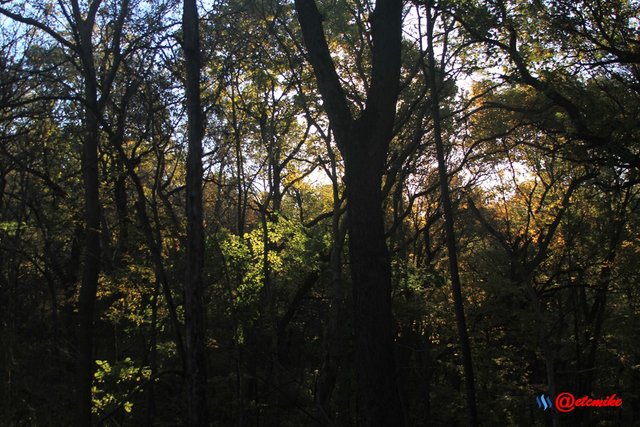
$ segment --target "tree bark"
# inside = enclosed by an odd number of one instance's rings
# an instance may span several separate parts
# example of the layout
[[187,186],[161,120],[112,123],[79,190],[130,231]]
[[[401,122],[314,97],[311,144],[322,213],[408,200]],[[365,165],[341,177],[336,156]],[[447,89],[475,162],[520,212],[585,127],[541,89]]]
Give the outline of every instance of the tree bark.
[[396,380],[391,302],[391,277],[390,258],[385,240],[381,185],[388,148],[392,135],[399,87],[402,14],[402,2],[398,0],[379,0],[370,18],[372,34],[372,71],[366,106],[357,119],[353,118],[330,53],[324,34],[321,17],[314,0],[296,0],[295,4],[305,43],[336,142],[345,160],[349,247],[354,304],[355,361],[357,369],[358,426],[403,426],[404,422]]
[[433,46],[434,17],[431,8],[427,8],[426,20],[427,24],[427,54],[428,68],[427,75],[431,96],[431,113],[433,121],[435,143],[441,194],[441,198],[444,220],[449,266],[449,272],[451,281],[456,321],[462,354],[465,383],[466,399],[469,425],[474,426],[478,425],[473,365],[470,342],[466,322],[459,270],[454,223],[454,216],[449,187],[447,165],[445,159],[439,98],[439,89],[442,85],[442,78],[438,79]]
[[203,302],[203,293],[204,241],[202,187],[203,183],[202,152],[202,142],[204,127],[200,96],[200,79],[201,63],[199,25],[196,0],[185,0],[184,4],[182,24],[186,74],[185,79],[186,103],[188,122],[188,148],[186,190],[187,244],[186,252],[187,262],[185,286],[186,360],[188,424],[192,426],[208,426],[208,415],[206,393],[207,384],[205,342],[205,326]]
[[84,267],[79,295],[78,342],[78,355],[77,368],[78,382],[77,395],[78,425],[91,426],[91,389],[94,365],[93,354],[93,332],[95,312],[95,304],[100,266],[100,216],[99,181],[98,148],[99,142],[99,125],[96,76],[95,72],[92,42],[93,19],[90,15],[86,20],[81,18],[79,8],[73,8],[78,10],[76,14],[80,36],[80,44],[79,49],[83,66],[84,79],[85,116],[82,158],[82,167],[84,187],[84,210],[85,240]]

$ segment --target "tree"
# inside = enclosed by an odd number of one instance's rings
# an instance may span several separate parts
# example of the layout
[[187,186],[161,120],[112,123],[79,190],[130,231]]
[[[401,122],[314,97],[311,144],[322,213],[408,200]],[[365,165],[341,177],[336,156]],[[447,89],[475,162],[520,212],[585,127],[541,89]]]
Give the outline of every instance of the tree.
[[121,45],[123,26],[129,14],[129,2],[125,1],[116,8],[113,16],[104,16],[113,24],[113,34],[106,49],[113,54],[100,80],[98,75],[94,36],[97,15],[104,12],[101,8],[102,0],[91,1],[85,9],[78,1],[74,0],[70,6],[60,4],[60,10],[55,11],[65,17],[67,29],[71,31],[71,39],[65,37],[65,33],[43,21],[2,8],[0,12],[10,18],[34,27],[46,33],[67,50],[69,56],[77,56],[79,60],[75,64],[82,74],[83,86],[81,98],[84,104],[84,133],[82,161],[84,188],[84,217],[85,239],[83,272],[79,295],[77,384],[77,422],[81,425],[89,425],[91,421],[91,384],[94,366],[93,354],[95,305],[101,257],[100,244],[100,209],[98,151],[100,136],[100,119],[117,71],[124,56]]
[[[437,69],[434,48],[434,31],[438,14],[434,8],[426,7],[426,16],[427,62],[424,67],[425,77],[428,81],[431,97],[431,113],[434,129],[433,133],[436,150],[436,155],[445,228],[449,266],[449,272],[452,286],[457,326],[463,357],[463,364],[465,375],[465,386],[467,398],[467,407],[470,426],[477,426],[479,422],[476,407],[475,384],[471,351],[464,309],[459,271],[458,256],[454,226],[455,216],[453,210],[449,186],[449,176],[445,159],[440,101],[441,90],[444,85],[444,70]],[[449,26],[447,22],[442,23],[445,28]],[[449,47],[445,45],[444,50]]]
[[402,412],[396,383],[391,305],[391,282],[390,259],[385,239],[381,184],[392,133],[399,87],[402,16],[402,2],[394,0],[379,0],[370,16],[372,45],[371,50],[371,72],[364,109],[354,118],[328,47],[322,24],[322,16],[313,0],[297,0],[295,4],[304,40],[335,139],[345,161],[349,247],[354,305],[355,362],[357,366],[358,420],[364,426],[403,425]]
[[[594,163],[615,162],[625,168],[636,168],[639,163],[639,154],[628,141],[637,138],[629,121],[638,108],[638,57],[634,50],[633,28],[638,6],[625,1],[617,1],[610,5],[603,3],[557,1],[526,4],[516,1],[500,0],[482,5],[475,2],[464,3],[453,9],[452,13],[476,43],[484,45],[488,54],[498,59],[498,65],[504,64],[502,78],[510,83],[528,86],[544,96],[550,105],[559,108],[562,129],[569,138],[579,141],[574,147],[576,154],[584,160],[591,159]],[[554,61],[557,40],[563,48],[561,61]],[[614,132],[611,123],[616,123]]]
[[185,58],[185,81],[186,103],[188,119],[187,128],[188,150],[186,187],[187,249],[186,253],[187,263],[185,286],[186,362],[188,421],[190,426],[203,426],[208,424],[207,396],[206,391],[207,384],[205,342],[206,341],[203,296],[204,239],[202,190],[203,180],[202,157],[202,139],[205,126],[200,98],[201,53],[197,4],[195,0],[184,0],[182,25],[183,35],[183,47]]

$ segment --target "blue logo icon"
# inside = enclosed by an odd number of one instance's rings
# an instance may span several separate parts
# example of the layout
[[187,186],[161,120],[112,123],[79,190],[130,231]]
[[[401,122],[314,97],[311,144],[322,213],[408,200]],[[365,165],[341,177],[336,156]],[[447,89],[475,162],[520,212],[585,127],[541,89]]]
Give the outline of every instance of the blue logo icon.
[[536,397],[536,401],[539,408],[544,409],[545,411],[553,406],[552,403],[551,399],[547,395],[541,394],[540,396]]

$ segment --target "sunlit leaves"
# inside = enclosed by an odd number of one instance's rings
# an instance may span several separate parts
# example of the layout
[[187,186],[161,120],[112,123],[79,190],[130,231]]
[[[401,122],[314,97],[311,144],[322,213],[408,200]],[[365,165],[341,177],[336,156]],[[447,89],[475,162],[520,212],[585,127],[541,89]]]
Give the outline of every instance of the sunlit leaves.
[[149,306],[150,298],[153,292],[153,284],[155,280],[155,275],[152,269],[143,265],[131,263],[115,274],[101,276],[99,291],[97,296],[99,300],[110,301],[103,313],[104,318],[115,324],[124,324],[124,326],[138,327],[150,321],[150,310]]
[[265,262],[267,262],[271,279],[276,281],[286,288],[306,273],[318,268],[317,249],[302,225],[296,222],[279,216],[276,221],[268,221],[267,226],[267,240],[260,226],[241,237],[227,233],[220,242],[227,263],[227,267],[236,274],[239,285],[236,292],[237,303],[243,305],[257,302],[261,290],[265,284]]
[[134,405],[129,399],[133,397],[128,391],[139,387],[151,378],[151,370],[147,367],[137,367],[131,358],[127,357],[121,361],[110,363],[106,360],[95,360],[97,367],[94,373],[94,379],[92,389],[92,411],[96,414],[100,416],[107,414],[120,408],[126,413],[130,413],[134,409]]

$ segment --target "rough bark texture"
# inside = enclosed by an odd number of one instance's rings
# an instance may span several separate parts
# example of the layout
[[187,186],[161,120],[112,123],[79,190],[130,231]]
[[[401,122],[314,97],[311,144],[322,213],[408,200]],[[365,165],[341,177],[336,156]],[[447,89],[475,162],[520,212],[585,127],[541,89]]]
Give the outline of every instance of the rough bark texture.
[[391,302],[391,279],[390,259],[385,240],[381,185],[385,162],[392,133],[399,83],[401,42],[402,2],[398,0],[379,0],[370,18],[372,31],[372,71],[366,105],[360,116],[354,119],[342,88],[323,32],[321,16],[313,0],[296,0],[295,4],[302,29],[304,40],[336,142],[345,160],[349,247],[354,303],[355,363],[357,367],[358,426],[400,426],[404,424],[396,380]]
[[205,331],[203,301],[204,231],[203,227],[202,186],[202,142],[204,126],[200,97],[200,74],[201,64],[197,6],[195,0],[185,0],[183,14],[183,44],[186,73],[185,80],[186,102],[188,121],[188,146],[186,191],[187,229],[187,262],[185,287],[186,349],[188,424],[192,426],[208,426],[208,416],[206,396],[207,377],[206,372]]

